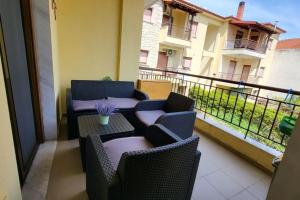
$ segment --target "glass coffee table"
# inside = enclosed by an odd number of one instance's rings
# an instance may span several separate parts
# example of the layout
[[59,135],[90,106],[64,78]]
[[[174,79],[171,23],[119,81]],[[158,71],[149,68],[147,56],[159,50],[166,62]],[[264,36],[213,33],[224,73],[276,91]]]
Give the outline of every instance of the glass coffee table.
[[116,113],[112,115],[111,114],[108,125],[103,126],[99,122],[99,116],[97,115],[88,115],[80,116],[78,117],[79,139],[81,158],[83,170],[85,171],[85,163],[86,155],[85,157],[86,143],[86,137],[89,135],[94,134],[98,134],[102,141],[103,142],[116,138],[124,137],[128,137],[134,135],[134,128],[127,120],[123,115],[119,113]]

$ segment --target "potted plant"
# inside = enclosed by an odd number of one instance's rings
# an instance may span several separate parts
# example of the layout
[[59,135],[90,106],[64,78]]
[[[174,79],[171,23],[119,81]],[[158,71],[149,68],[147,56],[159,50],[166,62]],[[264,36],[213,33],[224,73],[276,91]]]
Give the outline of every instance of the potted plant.
[[115,105],[112,104],[105,100],[104,100],[102,101],[101,101],[96,104],[96,108],[99,115],[99,123],[102,125],[107,125],[109,122],[109,115],[110,117],[115,110]]

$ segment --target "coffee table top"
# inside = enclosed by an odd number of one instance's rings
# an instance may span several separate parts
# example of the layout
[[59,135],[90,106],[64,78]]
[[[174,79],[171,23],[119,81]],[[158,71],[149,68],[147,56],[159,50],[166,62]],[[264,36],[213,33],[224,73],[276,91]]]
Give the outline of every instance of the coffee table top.
[[79,131],[80,137],[86,137],[91,134],[107,135],[112,134],[126,132],[130,132],[134,131],[134,128],[127,120],[123,115],[119,113],[116,113],[112,115],[111,114],[108,125],[102,126],[99,122],[99,116],[97,115],[90,115],[80,116],[78,117],[78,121]]

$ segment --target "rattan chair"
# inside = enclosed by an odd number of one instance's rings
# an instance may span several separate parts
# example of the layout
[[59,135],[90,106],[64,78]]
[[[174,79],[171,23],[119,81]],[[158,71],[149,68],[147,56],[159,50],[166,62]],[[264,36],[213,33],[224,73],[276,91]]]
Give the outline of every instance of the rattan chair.
[[[100,137],[96,135],[90,135],[87,140],[86,183],[86,189],[90,200],[186,200],[190,200],[201,154],[197,149],[199,138],[195,136],[183,140],[161,125],[152,125],[147,130],[143,137],[121,138],[102,143]],[[131,151],[127,151],[126,145],[121,143],[129,140],[136,141],[146,141],[148,145],[138,144],[127,145]],[[117,162],[112,154],[117,148],[120,155]],[[107,146],[107,142],[111,142],[111,146]],[[136,149],[132,146],[139,146]],[[119,145],[114,146],[114,143]]]

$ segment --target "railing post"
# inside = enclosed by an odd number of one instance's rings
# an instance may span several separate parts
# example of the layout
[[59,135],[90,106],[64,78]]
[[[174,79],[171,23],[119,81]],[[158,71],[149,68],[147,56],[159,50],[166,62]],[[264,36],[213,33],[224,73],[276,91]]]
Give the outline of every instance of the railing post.
[[255,111],[258,99],[261,89],[262,88],[259,88],[257,93],[255,101],[251,115],[249,122],[249,124],[247,128],[247,131],[246,131],[244,139],[246,139],[251,126],[252,119]]
[[213,80],[211,80],[210,83],[208,95],[207,100],[206,107],[204,113],[204,119],[206,119],[207,107],[208,109],[209,104],[209,100],[211,89],[213,84]]

